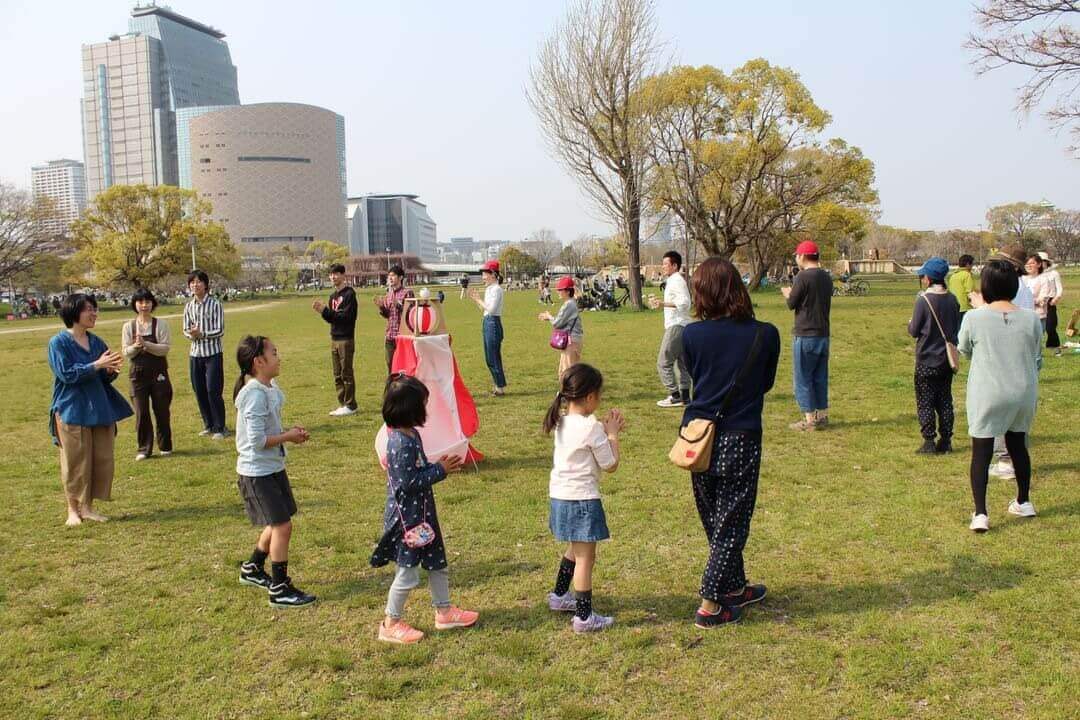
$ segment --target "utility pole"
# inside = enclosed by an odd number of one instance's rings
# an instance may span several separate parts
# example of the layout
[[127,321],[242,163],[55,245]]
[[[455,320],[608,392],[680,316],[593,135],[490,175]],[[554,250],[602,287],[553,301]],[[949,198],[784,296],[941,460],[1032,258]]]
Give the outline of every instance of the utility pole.
[[191,270],[194,271],[197,269],[196,264],[196,235],[192,233],[189,237],[189,241],[191,249],[191,255],[192,265]]

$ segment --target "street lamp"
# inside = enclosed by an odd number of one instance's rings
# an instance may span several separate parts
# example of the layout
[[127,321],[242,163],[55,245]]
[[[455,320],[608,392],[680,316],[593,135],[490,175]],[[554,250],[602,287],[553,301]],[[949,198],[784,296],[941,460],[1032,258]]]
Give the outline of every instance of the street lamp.
[[196,271],[196,235],[192,233],[189,237],[189,241],[191,249],[192,267],[191,266],[192,271]]

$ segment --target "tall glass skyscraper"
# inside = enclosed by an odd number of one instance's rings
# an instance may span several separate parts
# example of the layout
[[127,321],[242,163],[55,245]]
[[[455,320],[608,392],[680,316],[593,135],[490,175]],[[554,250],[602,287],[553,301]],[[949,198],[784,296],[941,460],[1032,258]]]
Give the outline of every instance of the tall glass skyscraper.
[[150,6],[133,8],[127,35],[111,37],[108,42],[82,46],[84,93],[82,104],[84,143],[88,194],[91,198],[112,184],[176,184],[180,183],[177,138],[177,111],[186,107],[239,105],[237,74],[222,32],[162,7]]

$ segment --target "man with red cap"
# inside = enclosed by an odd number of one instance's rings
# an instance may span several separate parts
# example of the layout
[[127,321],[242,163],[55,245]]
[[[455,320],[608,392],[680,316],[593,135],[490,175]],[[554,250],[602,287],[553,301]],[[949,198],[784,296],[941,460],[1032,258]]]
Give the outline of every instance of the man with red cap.
[[790,425],[791,430],[812,431],[828,426],[828,371],[830,328],[829,319],[833,286],[831,275],[819,265],[819,247],[813,241],[802,241],[797,247],[795,253],[796,262],[800,270],[791,287],[785,287],[781,290],[789,308],[795,312],[794,325],[793,361],[794,395],[805,418]]

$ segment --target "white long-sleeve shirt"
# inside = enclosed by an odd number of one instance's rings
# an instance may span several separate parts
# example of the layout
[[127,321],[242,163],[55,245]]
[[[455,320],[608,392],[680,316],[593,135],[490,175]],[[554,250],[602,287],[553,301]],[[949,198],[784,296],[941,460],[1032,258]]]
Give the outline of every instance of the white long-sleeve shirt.
[[691,322],[690,314],[691,298],[687,284],[681,272],[677,272],[667,277],[664,292],[664,303],[674,305],[674,307],[664,307],[664,325],[665,329],[677,326],[685,326]]
[[484,298],[484,316],[490,316],[501,317],[503,308],[505,291],[499,283],[493,283],[486,288]]

